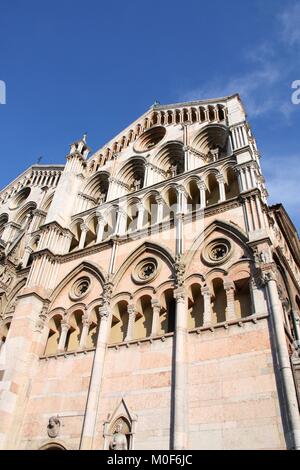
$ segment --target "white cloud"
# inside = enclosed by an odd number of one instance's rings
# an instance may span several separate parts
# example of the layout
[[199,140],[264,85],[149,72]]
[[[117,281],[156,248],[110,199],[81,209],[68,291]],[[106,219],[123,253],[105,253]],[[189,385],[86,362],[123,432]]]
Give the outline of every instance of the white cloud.
[[289,5],[286,9],[279,14],[278,17],[282,27],[281,34],[282,40],[288,44],[288,45],[293,46],[300,45],[300,3],[294,3]]
[[300,3],[291,3],[276,16],[278,34],[272,40],[268,40],[254,46],[249,50],[244,52],[246,72],[232,77],[227,80],[221,80],[219,76],[213,77],[209,82],[201,84],[200,86],[181,94],[180,101],[191,100],[197,98],[201,99],[225,96],[238,92],[246,106],[247,112],[252,119],[264,115],[268,112],[273,110],[287,122],[296,109],[291,103],[290,97],[292,93],[290,77],[298,72],[297,62],[299,54],[295,52],[293,60],[291,54],[296,46],[300,45]]
[[288,211],[295,213],[299,216],[300,214],[300,192],[299,188],[300,180],[300,152],[299,155],[286,155],[266,157],[266,155],[262,160],[262,167],[266,180],[267,187],[269,194],[269,202],[272,204],[282,202]]

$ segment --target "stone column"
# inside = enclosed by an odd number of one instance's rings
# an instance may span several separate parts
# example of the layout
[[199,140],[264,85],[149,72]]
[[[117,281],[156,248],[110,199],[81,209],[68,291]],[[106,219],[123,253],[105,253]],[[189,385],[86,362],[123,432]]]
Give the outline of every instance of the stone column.
[[85,349],[86,347],[88,334],[89,332],[90,323],[89,319],[87,314],[83,315],[82,320],[83,326],[81,335],[79,348],[81,349]]
[[157,204],[157,218],[156,223],[161,223],[163,219],[163,198],[160,196],[155,197]]
[[134,330],[136,315],[137,313],[134,305],[128,305],[127,309],[129,317],[128,320],[127,331],[125,339],[125,341],[129,341],[133,339],[134,337]]
[[138,215],[137,226],[137,230],[141,230],[143,228],[144,216],[145,210],[144,206],[142,202],[141,201],[138,205]]
[[289,430],[285,430],[285,434],[289,448],[299,450],[300,448],[300,421],[297,397],[295,387],[287,345],[286,338],[281,310],[281,302],[279,298],[275,274],[272,267],[272,270],[265,272],[264,277],[266,284],[270,304],[274,338],[276,347],[278,366],[285,397],[285,404],[289,422]]
[[105,226],[105,221],[102,215],[100,216],[99,214],[98,219],[97,236],[97,237],[96,243],[101,243],[103,239],[104,230]]
[[33,250],[28,246],[26,247],[25,248],[22,260],[22,266],[24,269],[27,265],[31,254],[32,254]]
[[127,216],[124,210],[120,208],[119,207],[117,214],[117,218],[115,234],[118,235],[124,235],[126,231],[126,218]]
[[227,303],[226,310],[226,321],[231,321],[236,319],[234,297],[235,287],[233,282],[226,281],[228,282],[224,282],[224,288],[226,292]]
[[211,295],[209,287],[205,286],[201,288],[201,292],[203,296],[204,300],[204,313],[203,326],[210,326],[212,323],[212,312],[211,299]]
[[176,254],[177,256],[182,254],[183,252],[183,247],[184,243],[183,236],[183,226],[184,214],[182,213],[177,213],[176,216]]
[[151,299],[151,304],[153,312],[152,321],[151,337],[152,336],[158,336],[160,331],[160,316],[161,306],[158,301],[157,299]]
[[206,188],[205,183],[204,181],[200,181],[198,184],[198,186],[200,193],[200,208],[202,209],[206,207]]
[[80,450],[89,450],[93,448],[93,441],[95,434],[95,430],[97,419],[97,415],[99,404],[100,395],[102,383],[102,378],[104,365],[105,353],[110,329],[111,317],[109,310],[109,306],[106,304],[98,310],[101,319],[92,369],[89,389],[82,432],[80,446]]
[[219,198],[219,202],[224,202],[226,200],[225,189],[225,183],[223,175],[219,175],[218,174],[217,179],[219,186],[219,192],[220,196]]
[[85,224],[81,224],[80,229],[81,227],[81,234],[79,244],[79,249],[83,249],[85,244],[87,234],[89,230],[88,226]]
[[70,328],[70,325],[65,322],[67,321],[63,320],[62,319],[61,326],[61,334],[59,340],[58,348],[58,352],[63,352],[65,351],[67,335]]
[[174,293],[176,304],[176,321],[174,341],[175,341],[175,348],[174,352],[175,356],[174,393],[174,426],[173,445],[175,450],[187,449],[188,418],[187,395],[187,361],[186,352],[187,344],[187,313],[186,296],[183,288],[178,288]]

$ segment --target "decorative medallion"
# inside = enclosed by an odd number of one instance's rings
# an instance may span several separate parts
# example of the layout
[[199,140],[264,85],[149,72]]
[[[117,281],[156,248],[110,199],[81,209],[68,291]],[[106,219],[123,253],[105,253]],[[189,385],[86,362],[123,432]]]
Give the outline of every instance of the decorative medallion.
[[91,285],[91,281],[89,277],[85,276],[86,277],[79,278],[73,285],[71,289],[71,291],[69,295],[72,300],[79,300],[85,297],[88,293],[90,289]]
[[230,242],[226,239],[218,239],[209,243],[204,249],[202,255],[203,260],[206,264],[211,265],[216,265],[224,263],[230,257],[232,249]]
[[151,281],[157,276],[158,272],[158,263],[156,259],[154,258],[147,258],[147,259],[140,261],[136,266],[132,274],[133,279],[135,283],[140,284],[145,284]]

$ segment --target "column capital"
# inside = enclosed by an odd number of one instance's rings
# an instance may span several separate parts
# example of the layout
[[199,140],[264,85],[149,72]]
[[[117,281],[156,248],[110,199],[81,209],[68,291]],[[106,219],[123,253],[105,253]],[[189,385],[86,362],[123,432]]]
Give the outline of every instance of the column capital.
[[99,314],[101,318],[101,319],[106,318],[108,318],[109,314],[109,310],[108,305],[104,305],[100,307],[99,308]]
[[161,307],[161,306],[158,300],[159,299],[151,299],[151,305],[153,309],[159,309],[160,311]]
[[133,315],[135,316],[137,312],[136,309],[135,305],[128,305],[127,308],[128,313],[130,316]]
[[61,330],[65,332],[68,332],[71,326],[67,321],[68,320],[62,320],[61,323]]
[[224,288],[226,292],[235,291],[235,287],[234,282],[230,281],[225,281],[224,284]]
[[181,287],[174,290],[174,297],[177,303],[184,303],[186,300],[186,293],[184,288]]
[[81,231],[83,232],[87,232],[89,231],[89,227],[84,223],[83,222],[80,226]]
[[201,289],[201,294],[204,296],[208,296],[210,297],[211,295],[210,288],[207,286],[202,286]]

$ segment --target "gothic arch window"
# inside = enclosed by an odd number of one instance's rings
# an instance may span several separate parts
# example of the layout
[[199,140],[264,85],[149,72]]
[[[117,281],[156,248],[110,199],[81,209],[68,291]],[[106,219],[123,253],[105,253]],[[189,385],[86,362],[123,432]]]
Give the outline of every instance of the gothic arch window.
[[139,207],[138,205],[139,203],[134,202],[129,205],[127,213],[127,231],[130,232],[134,232],[137,228],[137,224],[139,211]]
[[187,206],[189,211],[193,211],[197,210],[200,206],[200,191],[197,183],[195,180],[191,180],[188,184],[187,191],[188,195],[187,202]]
[[204,304],[204,300],[201,291],[201,286],[198,284],[192,284],[189,289],[188,304],[188,313],[189,311],[188,320],[188,328],[190,329],[197,328],[203,326]]
[[145,295],[140,298],[136,304],[136,315],[134,329],[134,339],[139,339],[151,336],[152,324],[153,312],[151,304],[151,296]]
[[90,315],[89,320],[89,327],[88,334],[86,342],[86,347],[87,349],[94,348],[96,347],[100,324],[100,317],[98,313],[97,309],[93,309],[93,310]]
[[105,217],[106,223],[104,227],[103,237],[103,241],[107,239],[115,233],[117,222],[117,218],[118,208],[114,206],[106,215]]
[[96,216],[92,216],[87,222],[86,225],[88,229],[85,240],[84,247],[88,247],[93,245],[96,243],[97,235],[98,220]]
[[6,214],[4,214],[0,216],[0,240],[2,237],[3,233],[5,229],[5,226],[8,221],[8,215]]
[[226,199],[230,199],[238,196],[239,194],[239,188],[238,183],[237,176],[235,172],[232,167],[229,167],[226,172],[225,183],[225,189]]
[[110,337],[110,344],[122,342],[126,339],[125,338],[127,333],[129,316],[128,311],[128,304],[125,300],[120,300],[115,306],[113,310]]
[[66,350],[69,351],[74,351],[78,349],[80,344],[80,340],[82,332],[83,326],[82,318],[84,313],[80,310],[73,312],[70,317],[69,322],[70,327],[68,331],[66,343]]
[[48,337],[45,350],[45,355],[49,355],[57,353],[58,349],[59,341],[61,333],[61,316],[59,315],[55,315],[50,319],[49,324],[49,330]]
[[163,209],[163,219],[166,220],[174,220],[176,215],[177,210],[178,198],[176,189],[174,187],[170,187],[167,191],[164,197],[164,201],[165,201]]
[[212,281],[213,292],[212,303],[212,307],[214,323],[220,323],[226,321],[226,309],[227,303],[226,294],[224,288],[223,279],[217,278]]
[[168,289],[162,293],[160,304],[161,303],[162,308],[160,316],[160,329],[159,334],[161,335],[175,331],[175,313],[176,315],[175,300],[173,294],[173,289]]
[[81,234],[81,225],[83,224],[83,220],[81,219],[72,224],[71,231],[73,235],[70,247],[70,252],[73,251],[78,248],[80,240]]
[[206,188],[207,186],[206,193],[206,204],[207,206],[218,203],[218,202],[220,198],[219,186],[218,182],[214,173],[210,173],[206,179]]
[[246,278],[244,279],[240,279],[234,282],[235,288],[234,298],[235,300],[235,312],[238,318],[245,318],[253,313],[252,308],[250,289],[250,278]]
[[157,203],[155,194],[150,194],[146,199],[144,204],[145,212],[144,210],[144,215],[143,226],[148,226],[148,227],[154,224],[157,220]]

